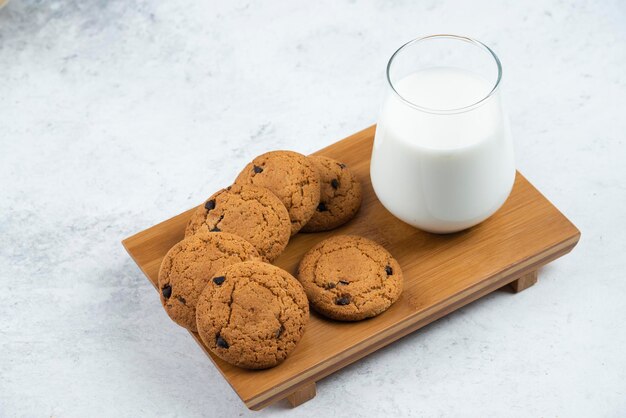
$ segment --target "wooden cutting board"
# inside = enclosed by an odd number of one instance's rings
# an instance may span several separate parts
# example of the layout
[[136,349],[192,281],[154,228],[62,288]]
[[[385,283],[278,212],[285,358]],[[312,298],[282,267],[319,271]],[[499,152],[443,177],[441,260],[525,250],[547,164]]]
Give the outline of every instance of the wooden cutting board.
[[[370,158],[375,125],[314,153],[334,158],[346,163],[358,176],[363,185],[363,204],[356,218],[341,228],[325,233],[299,234],[292,238],[287,249],[274,263],[293,274],[302,256],[311,246],[332,235],[349,233],[367,237],[385,246],[399,262],[404,272],[405,282],[403,295],[388,311],[375,318],[355,323],[344,323],[327,320],[313,313],[302,340],[287,360],[275,368],[258,371],[244,370],[228,364],[210,353],[195,333],[191,334],[249,409],[257,410],[286,397],[295,407],[315,396],[315,382],[374,351],[509,283],[516,293],[536,283],[538,268],[572,250],[579,240],[580,231],[518,172],[511,196],[498,212],[482,224],[462,232],[446,235],[436,235],[420,231],[393,217],[376,198],[369,177]],[[165,253],[184,236],[185,226],[194,208],[124,240],[122,244],[150,281],[156,286],[159,266]]]

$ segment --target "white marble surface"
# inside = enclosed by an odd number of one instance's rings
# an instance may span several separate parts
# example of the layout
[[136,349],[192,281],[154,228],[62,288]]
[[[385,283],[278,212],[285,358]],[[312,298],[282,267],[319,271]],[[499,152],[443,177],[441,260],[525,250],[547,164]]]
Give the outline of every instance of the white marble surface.
[[[250,2],[110,0],[12,1],[0,13],[0,399],[0,416],[67,417],[106,416],[335,416],[616,417],[626,415],[626,116],[626,4],[622,1],[382,1]],[[443,32],[467,34],[487,42],[499,53],[505,68],[504,93],[513,124],[519,169],[582,230],[583,238],[574,252],[543,269],[538,285],[519,295],[497,292],[319,382],[317,398],[292,411],[281,403],[256,414],[248,411],[188,335],[166,318],[153,289],[119,244],[121,239],[190,207],[230,181],[245,161],[264,150],[287,148],[308,153],[375,122],[383,86],[383,69],[396,46],[416,36]]]

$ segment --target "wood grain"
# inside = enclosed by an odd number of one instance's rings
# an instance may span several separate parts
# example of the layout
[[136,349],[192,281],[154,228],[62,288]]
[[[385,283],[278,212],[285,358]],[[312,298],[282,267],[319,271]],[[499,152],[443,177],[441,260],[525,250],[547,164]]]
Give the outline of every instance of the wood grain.
[[[499,211],[485,222],[468,230],[448,235],[436,235],[420,231],[393,217],[376,199],[369,177],[369,163],[375,126],[372,126],[315,153],[342,160],[357,174],[363,185],[363,205],[357,217],[346,225],[333,231],[313,234],[299,234],[292,238],[286,251],[274,263],[294,274],[303,253],[319,241],[336,234],[357,234],[374,240],[386,247],[400,263],[404,272],[405,286],[403,295],[388,311],[378,317],[356,323],[344,323],[326,320],[313,313],[303,338],[289,358],[276,368],[259,371],[244,370],[230,365],[211,354],[195,334],[191,333],[245,404],[252,409],[259,409],[308,387],[325,376],[465,305],[494,290],[520,279],[520,289],[529,282],[523,276],[534,273],[541,266],[569,252],[579,240],[581,232],[518,172],[511,196]],[[122,241],[128,252],[151,282],[155,285],[161,259],[170,247],[183,238],[185,226],[194,208]]]

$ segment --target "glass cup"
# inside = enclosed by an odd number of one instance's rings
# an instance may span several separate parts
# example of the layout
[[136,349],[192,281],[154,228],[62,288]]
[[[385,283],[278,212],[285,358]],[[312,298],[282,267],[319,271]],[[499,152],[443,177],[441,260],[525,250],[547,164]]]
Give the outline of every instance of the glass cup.
[[502,78],[502,66],[496,54],[483,43],[466,37],[450,35],[434,35],[411,41],[399,48],[390,58],[387,68],[387,90],[379,118],[373,147],[370,171],[373,188],[379,200],[391,213],[403,221],[422,230],[437,233],[451,233],[471,227],[485,220],[499,209],[510,194],[515,178],[515,163],[509,121],[504,111],[498,88]]

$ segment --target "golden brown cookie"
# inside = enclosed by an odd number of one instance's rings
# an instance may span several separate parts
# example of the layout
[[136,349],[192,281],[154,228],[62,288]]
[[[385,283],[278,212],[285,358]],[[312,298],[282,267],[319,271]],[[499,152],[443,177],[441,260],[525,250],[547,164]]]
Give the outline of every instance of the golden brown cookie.
[[378,315],[390,307],[399,297],[403,288],[403,276],[400,266],[390,253],[377,243],[359,236],[342,235],[329,238],[317,244],[305,254],[298,268],[298,278],[305,290],[312,307],[321,314],[333,319],[347,321],[355,321]]
[[286,208],[278,198],[266,188],[246,184],[231,186],[212,195],[203,205],[198,208],[190,220],[186,229],[185,235],[190,236],[203,226],[207,226],[210,231],[221,231],[235,234],[243,238],[255,246],[261,257],[266,261],[271,262],[282,253],[289,241],[291,230],[290,218]]
[[303,232],[314,232],[331,230],[342,225],[354,217],[361,204],[361,187],[356,177],[345,164],[330,158],[321,156],[308,156],[309,160],[313,163],[320,176],[321,189],[320,202],[313,216],[302,229]]
[[178,324],[192,331],[196,331],[195,311],[198,297],[215,272],[229,265],[248,260],[260,260],[259,254],[253,246],[244,239],[232,234],[217,232],[210,232],[204,227],[195,234],[186,238],[172,247],[165,256],[161,264],[158,278],[161,301],[168,315]]
[[308,301],[300,283],[286,271],[267,263],[250,261],[229,266],[216,273],[199,298],[196,317],[199,335],[206,346],[221,359],[237,366],[245,368],[258,369],[273,367],[283,361],[292,351],[302,336],[309,317]]
[[297,233],[312,217],[319,203],[320,193],[320,187],[319,176],[312,163],[303,155],[290,151],[273,151],[260,155],[245,167],[235,180],[235,184],[252,184],[267,188],[278,197],[288,210],[291,222],[291,235]]

